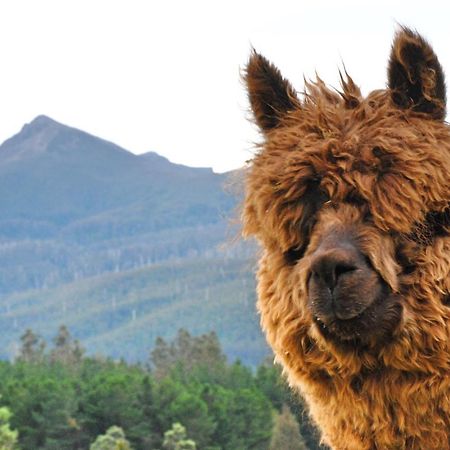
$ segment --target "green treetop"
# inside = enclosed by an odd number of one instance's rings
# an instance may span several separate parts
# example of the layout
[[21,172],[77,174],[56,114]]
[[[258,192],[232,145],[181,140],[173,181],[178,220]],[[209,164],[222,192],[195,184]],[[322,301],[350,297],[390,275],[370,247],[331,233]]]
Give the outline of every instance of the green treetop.
[[10,411],[7,407],[0,407],[0,450],[10,450],[17,449],[18,432],[10,429],[9,421],[12,415]]
[[120,427],[112,426],[107,430],[106,434],[98,436],[94,443],[90,445],[90,450],[131,450],[131,447],[129,443],[126,439],[123,431]]
[[164,435],[163,450],[196,450],[196,445],[194,441],[187,439],[185,427],[178,423],[175,423],[170,430],[166,431]]

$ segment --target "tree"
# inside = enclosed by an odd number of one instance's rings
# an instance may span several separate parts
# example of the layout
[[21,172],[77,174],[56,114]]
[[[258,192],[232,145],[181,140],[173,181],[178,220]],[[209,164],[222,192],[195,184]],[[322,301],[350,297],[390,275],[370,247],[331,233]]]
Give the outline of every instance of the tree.
[[166,429],[158,427],[157,415],[158,413],[155,403],[153,388],[153,382],[149,375],[145,374],[140,382],[139,388],[136,387],[137,391],[136,397],[132,400],[137,409],[140,413],[136,414],[127,429],[127,436],[135,448],[140,449],[150,449],[161,448],[162,441],[161,430]]
[[41,339],[39,335],[35,334],[31,329],[27,329],[24,334],[20,337],[21,345],[19,351],[18,361],[29,363],[39,363],[43,361],[45,356],[45,349],[46,345],[45,341]]
[[307,450],[306,445],[300,433],[298,422],[290,411],[288,405],[283,405],[281,413],[276,416],[271,440],[269,450]]
[[[78,404],[75,391],[66,378],[63,370],[54,371],[53,367],[33,365],[23,370],[23,380],[20,385],[16,384],[11,391],[5,390],[5,400],[8,399],[8,403],[15,413],[13,422],[20,434],[20,444],[24,449],[63,450],[81,447],[73,447],[82,437],[76,418]],[[15,393],[15,398],[10,397]]]
[[[81,426],[92,436],[97,436],[113,424],[127,430],[128,438],[132,438],[128,431],[142,422],[143,418],[142,408],[137,399],[141,391],[142,374],[134,372],[124,364],[109,365],[95,375],[85,381],[83,392],[80,396],[80,408],[84,411],[81,415]],[[133,429],[133,446],[136,437]]]
[[165,432],[164,435],[163,450],[196,450],[196,445],[194,441],[187,439],[185,427],[178,423],[174,423],[171,429]]
[[18,431],[11,430],[9,422],[12,415],[10,411],[7,407],[0,407],[0,450],[12,450],[17,448]]
[[221,402],[225,404],[221,408],[221,418],[218,422],[217,428],[214,437],[214,441],[221,444],[224,450],[248,450],[253,449],[264,450],[268,448],[271,436],[272,424],[272,408],[270,403],[264,395],[255,388],[246,388],[237,390],[227,390],[227,394],[222,398]]
[[226,357],[223,353],[216,333],[214,332],[197,336],[193,336],[186,330],[180,328],[173,342],[167,343],[164,339],[160,338],[156,339],[155,347],[151,353],[150,358],[156,378],[162,378],[166,376],[174,369],[178,367],[182,373],[186,374],[191,373],[193,369],[199,367],[208,368],[212,371],[219,368],[219,371],[224,368],[226,361]]
[[84,353],[84,349],[81,346],[78,340],[73,339],[68,329],[64,324],[59,327],[58,333],[53,340],[54,347],[50,354],[50,360],[53,362],[59,362],[64,365],[69,366],[78,365],[81,361]]
[[152,365],[154,369],[155,376],[158,378],[162,378],[167,375],[172,367],[174,366],[176,359],[174,352],[173,346],[169,344],[162,338],[158,337],[156,340],[154,348],[150,354],[150,358]]
[[268,359],[259,366],[256,373],[256,384],[260,391],[264,393],[278,411],[281,412],[282,406],[292,398],[292,394],[283,375],[282,376],[281,366],[273,363],[273,358]]
[[186,385],[177,380],[169,377],[161,381],[156,392],[155,398],[158,412],[157,422],[162,430],[166,430],[174,423],[183,423],[188,429],[190,434],[198,446],[205,449],[211,442],[211,438],[216,428],[216,424],[214,418],[211,414],[206,403],[202,398],[200,390],[194,385]]
[[106,434],[98,436],[94,443],[90,445],[90,450],[131,450],[130,443],[126,440],[125,435],[123,431],[120,427],[115,426],[111,426],[106,432]]

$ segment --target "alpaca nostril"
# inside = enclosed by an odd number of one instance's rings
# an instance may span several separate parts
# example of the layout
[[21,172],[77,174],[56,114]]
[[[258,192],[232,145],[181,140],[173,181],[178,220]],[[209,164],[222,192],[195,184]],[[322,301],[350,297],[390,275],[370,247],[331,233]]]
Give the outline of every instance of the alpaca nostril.
[[356,270],[356,268],[354,265],[346,264],[339,264],[334,268],[335,278],[336,280],[342,275],[349,272]]
[[339,282],[340,278],[345,275],[357,270],[357,266],[347,261],[343,261],[333,256],[324,255],[326,256],[318,258],[311,267],[311,274],[315,279],[317,281],[322,281],[331,291],[335,288]]

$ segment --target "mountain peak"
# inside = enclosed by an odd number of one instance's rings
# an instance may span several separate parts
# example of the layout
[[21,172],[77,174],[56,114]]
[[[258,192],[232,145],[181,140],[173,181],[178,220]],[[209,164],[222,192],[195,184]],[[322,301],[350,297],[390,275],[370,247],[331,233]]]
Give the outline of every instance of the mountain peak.
[[104,140],[78,129],[60,123],[45,115],[40,115],[23,126],[20,132],[4,142],[0,147],[0,158],[2,163],[11,162],[16,162],[26,159],[40,157],[46,157],[49,153],[61,155],[78,154],[78,158],[93,156],[85,154],[93,150],[99,149],[99,151],[110,155],[119,153],[122,157],[129,158],[135,155],[110,142]]
[[29,129],[35,131],[40,130],[44,128],[51,127],[66,127],[66,126],[45,115],[39,115],[34,119],[30,122],[25,124],[22,128],[21,132],[22,132]]
[[151,162],[155,161],[159,161],[171,164],[169,160],[165,157],[153,151],[148,151],[137,156],[142,160],[151,161]]
[[51,118],[45,115],[38,115],[36,118],[31,121],[29,125],[35,125],[48,124],[53,123],[51,124],[56,124],[57,122]]
[[49,144],[60,131],[69,128],[44,115],[39,115],[29,123],[25,124],[19,132],[3,143],[0,147],[0,154],[2,163],[18,161],[27,156],[37,155],[45,153]]
[[186,177],[213,174],[212,168],[194,168],[179,164],[173,163],[165,157],[153,152],[136,155],[113,143],[95,136],[73,127],[65,125],[45,115],[39,115],[30,122],[24,125],[20,132],[4,142],[0,147],[0,165],[4,164],[17,163],[21,164],[27,161],[33,161],[32,164],[41,163],[54,164],[57,157],[63,165],[75,164],[79,167],[84,166],[94,166],[101,167],[105,170],[110,170],[114,160],[121,168],[129,167],[130,171],[132,165],[136,170],[169,175]]

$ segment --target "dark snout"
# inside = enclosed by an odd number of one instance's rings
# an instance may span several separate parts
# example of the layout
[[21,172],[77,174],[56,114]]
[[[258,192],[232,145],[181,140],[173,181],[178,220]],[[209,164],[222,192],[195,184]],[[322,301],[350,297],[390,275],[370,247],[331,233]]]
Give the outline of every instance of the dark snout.
[[365,256],[350,239],[342,238],[323,242],[311,256],[310,263],[310,274],[308,284],[308,294],[309,306],[314,316],[321,326],[330,327],[342,337],[352,337],[359,332],[358,321],[365,311],[381,297],[385,291],[386,285]]

